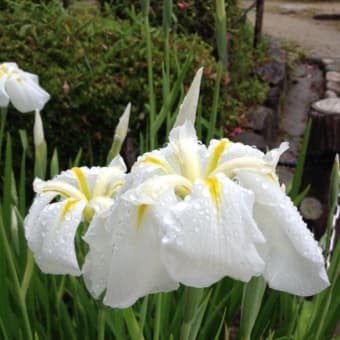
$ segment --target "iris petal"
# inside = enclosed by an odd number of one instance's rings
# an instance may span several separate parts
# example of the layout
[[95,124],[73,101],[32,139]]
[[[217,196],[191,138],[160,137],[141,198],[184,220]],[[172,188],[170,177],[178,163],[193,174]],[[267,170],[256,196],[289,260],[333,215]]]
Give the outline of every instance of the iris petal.
[[225,276],[229,276],[239,280],[247,281],[254,275],[260,275],[264,267],[264,264],[256,249],[255,244],[264,242],[263,236],[258,229],[251,215],[253,200],[252,194],[248,191],[241,188],[235,183],[221,175],[216,178],[220,186],[220,208],[216,207],[215,200],[207,185],[202,181],[197,181],[192,189],[192,193],[183,201],[172,207],[164,222],[164,236],[162,240],[162,257],[167,269],[173,278],[187,285],[197,287],[207,287]]
[[0,107],[7,107],[9,104],[9,100],[10,100],[8,95],[5,89],[5,85],[7,78],[7,76],[6,75],[2,75],[4,76],[0,77]]
[[324,261],[319,247],[313,236],[306,226],[296,208],[279,186],[265,176],[250,172],[244,171],[240,171],[237,176],[243,186],[253,191],[255,195],[255,200],[254,215],[260,229],[263,233],[266,239],[266,243],[258,247],[258,249],[266,264],[265,270],[263,275],[268,282],[270,287],[301,296],[306,296],[315,294],[327,287],[329,283],[324,266]]
[[120,200],[113,210],[112,215],[106,227],[111,233],[111,261],[104,303],[112,307],[127,307],[131,305],[139,298],[147,294],[175,290],[178,286],[177,282],[172,279],[167,272],[160,258],[160,238],[161,236],[157,219],[161,218],[167,205],[177,198],[173,195],[167,195],[165,199],[159,199],[157,206],[151,206],[145,209],[143,218],[138,228],[138,206],[132,204],[124,200]]
[[[80,272],[75,252],[74,239],[77,228],[81,220],[82,212],[84,208],[84,202],[79,202],[73,205],[66,215],[63,214],[67,200],[61,202],[49,204],[42,208],[43,203],[48,203],[53,196],[50,194],[45,194],[35,201],[25,222],[26,233],[30,246],[34,253],[35,260],[43,272],[55,274],[63,274],[80,275]],[[38,233],[40,236],[36,237]]]
[[25,113],[37,110],[42,110],[45,105],[50,98],[50,95],[44,90],[34,81],[29,77],[26,76],[24,72],[17,71],[16,74],[8,78],[6,82],[5,88],[10,99],[14,107],[21,112]]
[[112,253],[112,233],[104,225],[109,214],[108,210],[103,214],[95,215],[92,220],[86,233],[82,239],[89,244],[90,248],[82,268],[82,273],[84,277],[85,284],[90,293],[96,298],[100,296],[106,288]]

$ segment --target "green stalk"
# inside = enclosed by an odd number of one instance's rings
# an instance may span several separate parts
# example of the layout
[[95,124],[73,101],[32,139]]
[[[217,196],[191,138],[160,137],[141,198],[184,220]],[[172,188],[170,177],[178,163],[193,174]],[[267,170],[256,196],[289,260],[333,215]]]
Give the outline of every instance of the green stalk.
[[[163,0],[163,24],[164,42],[164,46],[165,58],[164,63],[163,86],[163,101],[164,103],[170,92],[170,46],[169,42],[170,38],[171,20],[172,14],[172,0]],[[171,117],[169,113],[167,116],[166,125],[167,131],[169,131],[171,123]]]
[[217,115],[219,99],[221,82],[222,77],[224,69],[227,65],[227,53],[226,30],[226,23],[225,0],[216,0],[216,38],[218,54],[217,75],[214,90],[212,110],[212,118],[209,126],[207,139],[209,140],[213,138],[217,120]]
[[22,293],[20,285],[15,266],[15,264],[10,247],[10,244],[7,237],[4,227],[1,215],[0,216],[0,235],[3,241],[3,246],[5,253],[9,270],[12,277],[14,288],[17,293],[19,302],[19,306],[23,319],[24,328],[25,334],[25,339],[29,340],[33,340],[30,324],[29,320],[25,301],[25,297]]
[[218,106],[219,102],[220,90],[221,81],[223,73],[223,63],[224,62],[220,61],[217,64],[217,75],[215,83],[212,108],[211,119],[209,126],[207,138],[208,141],[212,139],[214,135],[214,131],[216,126],[217,118]]
[[97,324],[98,332],[98,340],[104,340],[105,338],[105,308],[103,304],[101,303],[99,307],[98,314]]
[[0,107],[0,115],[1,119],[0,130],[0,162],[1,164],[2,156],[2,148],[4,132],[7,118],[7,106],[6,108]]
[[266,286],[265,280],[261,277],[253,277],[249,282],[244,285],[242,300],[241,313],[240,332],[241,336],[241,340],[250,340],[253,328],[261,307],[262,301]]
[[190,335],[195,315],[202,298],[202,295],[204,290],[200,288],[185,287],[184,298],[184,311],[183,322],[181,326],[180,335],[180,340],[186,340],[190,339]]
[[33,274],[34,266],[34,260],[32,252],[28,249],[27,250],[27,258],[25,270],[21,285],[21,293],[24,300],[26,297],[27,291],[29,287],[31,279]]
[[122,311],[122,312],[130,337],[131,340],[144,340],[144,337],[141,329],[136,319],[133,309],[131,307],[123,310]]
[[156,313],[155,318],[154,333],[153,340],[157,340],[159,339],[160,331],[161,320],[162,302],[162,293],[158,293],[156,297]]
[[150,146],[149,144],[150,149],[154,149],[157,143],[157,136],[155,135],[152,127],[155,120],[156,114],[156,103],[154,89],[153,75],[152,56],[152,45],[150,29],[149,16],[149,0],[142,0],[142,8],[144,19],[144,26],[146,46],[147,56],[148,78],[149,107],[149,116],[150,138],[149,136]]

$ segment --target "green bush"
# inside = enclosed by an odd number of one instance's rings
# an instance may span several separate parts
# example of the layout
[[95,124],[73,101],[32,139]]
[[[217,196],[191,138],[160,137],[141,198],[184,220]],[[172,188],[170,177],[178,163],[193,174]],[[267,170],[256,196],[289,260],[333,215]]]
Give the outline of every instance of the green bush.
[[[21,0],[16,2],[8,2],[7,9],[2,11],[0,22],[1,29],[0,34],[0,61],[16,61],[21,68],[39,75],[41,84],[53,97],[42,113],[50,153],[56,146],[62,159],[61,166],[66,167],[68,158],[74,158],[79,148],[83,148],[83,162],[88,163],[104,161],[112,140],[113,130],[128,101],[132,103],[132,119],[129,127],[138,139],[139,133],[144,130],[148,106],[146,49],[142,33],[142,19],[137,15],[124,20],[111,13],[105,13],[78,11],[68,12],[62,6],[60,1],[52,1],[46,4],[35,4],[30,1]],[[191,51],[195,57],[186,78],[188,84],[199,66],[205,66],[205,73],[201,90],[204,107],[202,113],[208,120],[211,107],[216,68],[216,62],[213,56],[213,48],[195,34],[177,34],[171,41],[171,73],[174,81],[177,75],[179,65],[182,65]],[[231,77],[225,73],[221,94],[220,110],[222,118],[237,124],[239,113],[243,111],[245,106],[261,99],[258,91],[249,90],[252,86],[249,80],[249,73],[253,63],[253,56],[245,42],[236,55],[238,60],[244,54],[243,60],[247,65],[243,75],[229,84],[228,79],[239,73],[240,67],[233,64],[231,55]],[[157,107],[159,111],[162,101],[162,71],[164,56],[164,41],[161,28],[152,27],[153,61]],[[32,129],[33,117],[19,114],[12,109],[8,118],[13,131],[19,128]],[[240,89],[248,94],[241,96]]]
[[[94,161],[104,160],[110,146],[115,124],[127,103],[132,101],[133,109],[132,120],[129,127],[138,134],[143,129],[148,101],[146,56],[145,45],[141,33],[141,26],[138,21],[114,20],[110,17],[101,17],[89,14],[69,15],[59,4],[37,5],[21,1],[21,4],[3,12],[0,21],[1,28],[0,41],[1,45],[0,60],[17,62],[22,69],[39,74],[41,84],[53,97],[44,109],[43,116],[48,143],[52,147],[57,146],[62,158],[74,156],[80,147],[84,148],[87,162],[91,157],[91,152],[95,153]],[[196,36],[178,36],[176,42],[177,55],[172,60],[172,69],[176,71],[177,63],[182,64],[191,50],[196,57],[187,78],[189,82],[199,65],[207,65],[207,72],[214,69],[215,61],[211,54],[211,48]],[[156,94],[159,105],[162,100],[162,78],[163,42],[161,30],[154,29],[152,35]],[[31,128],[32,120],[13,112],[8,116],[14,128],[21,127]],[[210,93],[211,81],[208,77],[202,91]]]

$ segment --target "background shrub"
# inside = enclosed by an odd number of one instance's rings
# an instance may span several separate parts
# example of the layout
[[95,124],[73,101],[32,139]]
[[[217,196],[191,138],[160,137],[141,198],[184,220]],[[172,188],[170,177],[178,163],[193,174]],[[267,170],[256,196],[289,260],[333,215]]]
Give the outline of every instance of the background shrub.
[[[0,61],[16,61],[21,68],[39,75],[41,84],[52,96],[43,113],[44,125],[50,152],[57,146],[62,160],[62,167],[67,166],[67,159],[74,157],[81,146],[84,151],[83,156],[83,163],[103,162],[110,146],[115,125],[127,102],[132,102],[131,131],[138,137],[140,131],[145,128],[145,117],[148,111],[147,69],[145,43],[142,36],[142,18],[125,8],[124,13],[110,10],[100,14],[98,11],[66,11],[58,0],[40,4],[29,1],[21,0],[16,2],[9,2],[0,19],[0,43],[2,47],[0,53]],[[178,23],[183,22],[183,27],[187,27],[187,33],[180,29],[178,34],[172,35],[171,46],[171,75],[176,78],[178,67],[184,63],[188,54],[192,52],[195,57],[187,76],[188,84],[199,66],[205,66],[205,75],[201,89],[203,105],[202,115],[208,119],[211,105],[216,66],[212,47],[196,34],[188,33],[195,30],[198,20],[193,16],[189,22],[178,14]],[[236,54],[238,62],[233,64],[232,54],[230,74],[226,73],[224,78],[220,106],[221,118],[237,125],[240,114],[248,104],[262,99],[261,91],[250,91],[249,73],[254,63],[254,56],[245,39],[241,50]],[[159,110],[162,100],[162,68],[164,40],[161,27],[154,26],[152,30],[153,58],[156,97]],[[33,115],[23,115],[11,110],[9,117],[9,125],[14,130],[21,128],[32,129]],[[161,1],[155,2],[154,13],[160,10]],[[239,87],[248,94],[241,97],[238,92]],[[200,25],[204,27],[208,19],[202,18]],[[206,15],[214,16],[210,8]],[[239,59],[243,52],[243,56],[244,66]],[[204,7],[197,9],[196,13],[201,13]],[[236,40],[244,38],[235,34]],[[238,73],[241,65],[244,73]],[[230,51],[235,51],[232,44]]]

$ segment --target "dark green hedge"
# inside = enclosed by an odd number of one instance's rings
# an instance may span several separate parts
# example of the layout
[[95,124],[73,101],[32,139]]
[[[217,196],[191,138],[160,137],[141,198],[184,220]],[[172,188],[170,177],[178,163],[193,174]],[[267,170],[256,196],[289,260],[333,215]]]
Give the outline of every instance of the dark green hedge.
[[[0,20],[0,26],[4,29],[0,30],[0,60],[17,62],[21,68],[39,75],[41,85],[51,94],[52,98],[45,108],[43,115],[47,139],[50,146],[57,146],[62,156],[70,157],[75,154],[80,146],[85,149],[85,158],[88,158],[91,144],[95,160],[103,159],[110,145],[114,127],[125,106],[129,101],[133,104],[131,127],[138,134],[144,126],[146,111],[145,105],[148,101],[146,56],[145,45],[141,33],[141,26],[138,22],[113,20],[112,17],[101,17],[88,14],[77,15],[73,12],[70,16],[61,7],[54,4],[44,6],[27,3],[19,9],[3,11]],[[189,82],[195,71],[202,64],[207,66],[207,72],[214,69],[215,61],[211,54],[211,48],[196,36],[179,36],[176,41],[177,55],[173,60],[172,70],[176,69],[175,63],[182,64],[190,50],[196,57],[187,78]],[[155,87],[158,101],[160,105],[162,92],[161,80],[163,53],[163,42],[161,30],[154,29],[152,34],[154,66],[156,80]],[[30,127],[29,119],[13,111],[8,117],[15,127]],[[203,92],[210,93],[211,85],[208,77],[203,86]]]
[[[39,4],[24,0],[7,3],[6,10],[2,10],[0,18],[0,61],[15,61],[23,69],[39,75],[41,85],[53,96],[42,113],[50,152],[57,146],[64,168],[67,159],[74,157],[80,147],[84,150],[83,162],[103,162],[110,145],[114,128],[120,115],[128,102],[132,102],[132,120],[130,126],[136,137],[144,128],[148,99],[145,43],[142,36],[142,20],[138,15],[124,19],[118,18],[117,12],[103,13],[75,10],[68,12],[61,5],[61,1],[52,1],[46,4]],[[240,46],[235,63],[231,54],[231,75],[225,74],[220,111],[236,123],[239,115],[249,103],[255,102],[263,97],[263,89],[258,81],[252,82],[249,79],[254,57],[245,34],[250,34],[237,29],[236,38],[238,34],[243,43],[236,42]],[[198,67],[205,66],[205,75],[201,90],[204,104],[203,115],[209,119],[216,66],[212,47],[206,43],[196,34],[176,34],[176,40],[171,42],[171,46],[177,51],[171,58],[172,75],[175,75],[179,65],[183,64],[189,52],[194,54],[195,58],[185,82],[189,84]],[[152,27],[153,61],[158,110],[162,101],[162,67],[164,44],[161,27]],[[32,129],[33,117],[17,113],[12,109],[9,115],[9,125],[13,132],[20,128]],[[185,18],[178,18],[191,27]],[[229,85],[229,76],[233,81]],[[243,95],[238,91],[241,87]]]

